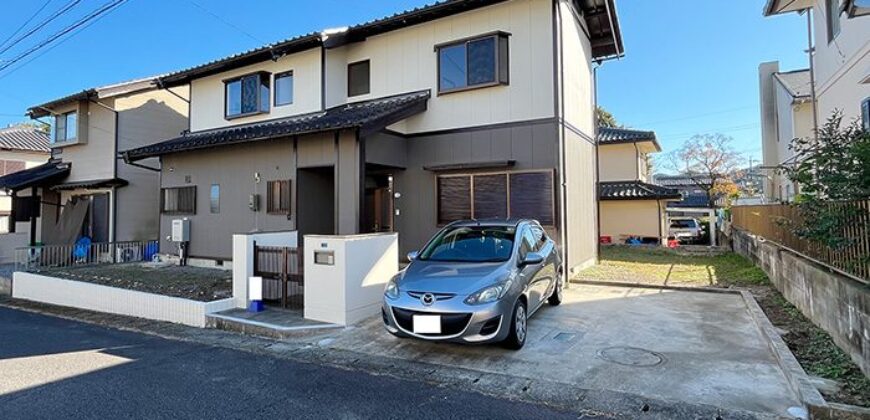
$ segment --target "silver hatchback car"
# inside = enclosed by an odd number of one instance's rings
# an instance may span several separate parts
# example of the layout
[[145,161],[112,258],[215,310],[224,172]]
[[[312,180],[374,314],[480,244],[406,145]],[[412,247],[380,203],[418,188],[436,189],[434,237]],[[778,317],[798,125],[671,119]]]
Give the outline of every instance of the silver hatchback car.
[[409,253],[410,264],[389,281],[385,289],[382,310],[384,325],[389,332],[400,337],[413,337],[425,340],[476,343],[503,342],[507,348],[519,349],[526,343],[528,318],[546,302],[555,305],[561,304],[563,284],[561,260],[555,244],[538,222],[531,220],[456,221],[441,229],[420,251]]

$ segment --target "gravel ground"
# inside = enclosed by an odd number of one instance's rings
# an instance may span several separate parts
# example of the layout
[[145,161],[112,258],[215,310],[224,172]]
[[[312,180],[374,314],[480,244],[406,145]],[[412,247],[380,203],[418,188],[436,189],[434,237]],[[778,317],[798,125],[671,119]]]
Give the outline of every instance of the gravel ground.
[[47,275],[115,287],[206,302],[231,297],[232,293],[232,271],[226,270],[183,266],[159,266],[148,263],[123,264],[57,268],[40,271]]

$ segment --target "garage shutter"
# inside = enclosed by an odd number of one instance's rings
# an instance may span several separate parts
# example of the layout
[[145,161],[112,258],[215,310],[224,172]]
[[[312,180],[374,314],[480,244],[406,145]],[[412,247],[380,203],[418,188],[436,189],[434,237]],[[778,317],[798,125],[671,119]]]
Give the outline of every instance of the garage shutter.
[[467,219],[471,218],[471,178],[467,176],[438,177],[438,224],[445,224],[457,220]]
[[507,201],[507,174],[495,174],[493,175],[475,175],[473,178],[474,202],[474,218],[478,219],[495,218],[507,218],[508,214]]
[[553,181],[553,172],[532,172],[528,173],[510,173],[510,217],[515,218],[526,218],[538,220],[542,225],[549,226],[554,225]]

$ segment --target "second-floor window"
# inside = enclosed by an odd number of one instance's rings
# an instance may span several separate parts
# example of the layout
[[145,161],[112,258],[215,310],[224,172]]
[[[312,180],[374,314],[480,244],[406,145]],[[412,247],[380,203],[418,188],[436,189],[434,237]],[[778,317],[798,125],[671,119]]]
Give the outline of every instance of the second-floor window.
[[509,80],[508,59],[508,41],[507,34],[497,33],[435,46],[438,56],[438,89],[440,93],[504,84],[508,84]]
[[274,78],[274,88],[275,92],[274,100],[275,106],[279,106],[291,104],[293,103],[293,71],[287,71],[287,72],[276,74]]
[[349,64],[347,69],[348,77],[348,96],[351,97],[370,93],[370,61],[366,60]]
[[828,40],[828,42],[833,41],[840,33],[840,0],[826,0],[826,11],[825,9]]
[[60,143],[74,141],[77,136],[77,112],[70,112],[64,114],[56,115],[55,117],[54,132],[51,138],[52,143]]
[[270,89],[269,82],[270,76],[266,73],[254,73],[225,81],[225,94],[226,98],[225,111],[225,117],[228,119],[269,112],[270,102]]

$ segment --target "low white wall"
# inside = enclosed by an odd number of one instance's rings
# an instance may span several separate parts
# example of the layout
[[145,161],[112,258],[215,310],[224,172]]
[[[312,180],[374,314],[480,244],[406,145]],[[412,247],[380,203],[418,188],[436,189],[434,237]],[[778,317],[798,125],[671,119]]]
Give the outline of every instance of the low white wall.
[[234,300],[230,298],[211,302],[203,302],[124,289],[16,271],[13,276],[13,285],[12,296],[16,298],[95,311],[177,323],[198,327],[206,327],[206,314],[234,308]]
[[[353,235],[341,236],[309,235],[304,237],[304,264],[305,272],[304,317],[309,319],[342,325],[349,325],[378,313],[380,307],[385,285],[398,270],[398,233],[384,234]],[[334,256],[334,265],[315,264],[315,252],[332,252]]]
[[285,232],[251,233],[233,235],[233,261],[232,265],[233,279],[233,296],[235,300],[235,308],[246,308],[248,304],[248,279],[254,274],[253,257],[254,242],[259,246],[273,246],[298,247],[298,235],[296,231],[287,231]]

